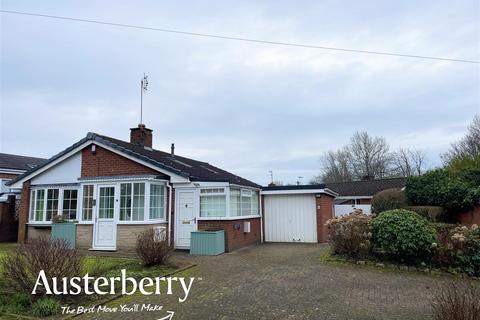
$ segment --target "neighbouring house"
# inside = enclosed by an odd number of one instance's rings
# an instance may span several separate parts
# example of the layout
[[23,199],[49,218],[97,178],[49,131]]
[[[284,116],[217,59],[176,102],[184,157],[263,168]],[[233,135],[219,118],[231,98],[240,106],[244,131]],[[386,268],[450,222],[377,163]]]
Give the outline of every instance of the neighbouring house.
[[402,177],[397,178],[386,178],[365,180],[348,182],[326,183],[325,187],[335,191],[338,195],[335,200],[335,215],[338,216],[349,214],[355,209],[362,209],[363,213],[371,214],[371,203],[373,196],[379,192],[389,189],[401,189],[405,187],[406,178]]
[[18,224],[18,220],[16,216],[16,201],[20,201],[20,194],[15,192],[5,185],[8,182],[15,178],[19,175],[27,171],[44,162],[46,160],[44,159],[10,154],[0,153],[0,242],[16,241],[17,237]]
[[326,242],[328,239],[328,230],[325,224],[327,220],[334,217],[334,202],[335,198],[338,194],[324,184],[316,185],[302,185],[280,186],[271,185],[262,189],[262,194],[264,238],[265,242]]
[[126,251],[135,249],[136,234],[150,227],[165,232],[175,248],[186,249],[190,247],[190,232],[198,230],[225,229],[226,250],[230,251],[245,246],[261,242],[260,186],[252,182],[210,164],[177,155],[172,144],[171,152],[163,152],[152,148],[153,137],[152,130],[141,124],[130,130],[130,142],[124,141],[91,132],[84,138],[54,156],[44,163],[24,173],[8,183],[11,188],[21,189],[18,241],[22,242],[51,234],[51,218],[56,215],[62,215],[76,223],[75,246],[81,249]]

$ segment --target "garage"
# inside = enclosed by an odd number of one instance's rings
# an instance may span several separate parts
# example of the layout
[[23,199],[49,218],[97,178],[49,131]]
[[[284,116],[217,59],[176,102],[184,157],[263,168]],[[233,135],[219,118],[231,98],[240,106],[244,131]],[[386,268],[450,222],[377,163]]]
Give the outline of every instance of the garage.
[[262,194],[264,206],[263,211],[264,235],[264,241],[269,242],[298,242],[313,243],[326,241],[326,231],[324,227],[325,222],[333,216],[333,202],[336,194],[322,185],[303,185],[301,186],[270,186],[263,189]]

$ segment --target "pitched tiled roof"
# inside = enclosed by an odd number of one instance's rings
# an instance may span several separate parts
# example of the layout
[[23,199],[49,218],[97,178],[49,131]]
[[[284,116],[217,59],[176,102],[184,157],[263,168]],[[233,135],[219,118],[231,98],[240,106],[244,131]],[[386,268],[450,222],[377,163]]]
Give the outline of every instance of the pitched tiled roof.
[[326,188],[336,191],[341,196],[372,196],[379,192],[387,189],[396,188],[402,188],[405,186],[405,182],[406,178],[401,177],[399,178],[386,178],[369,180],[348,182],[330,183],[325,184]]
[[29,170],[47,161],[47,159],[38,158],[25,156],[16,155],[12,154],[0,153],[0,168],[4,169],[25,170]]
[[[88,133],[87,136],[68,148],[52,157],[45,163],[42,166],[52,162],[86,142],[91,140],[108,145],[108,146],[128,155],[151,164],[157,167],[190,179],[190,181],[202,181],[225,182],[251,187],[260,188],[261,186],[255,183],[226,171],[207,163],[176,155],[172,158],[170,153],[165,152],[149,148],[139,145],[95,133]],[[36,170],[34,169],[21,175],[8,184],[12,184],[24,177],[32,173]]]

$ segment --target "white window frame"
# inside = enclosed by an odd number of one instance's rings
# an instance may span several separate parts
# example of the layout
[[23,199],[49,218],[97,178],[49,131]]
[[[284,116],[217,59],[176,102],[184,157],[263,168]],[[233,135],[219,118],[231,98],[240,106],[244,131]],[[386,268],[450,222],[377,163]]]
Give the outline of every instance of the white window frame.
[[[197,220],[206,220],[204,221],[213,220],[240,220],[244,219],[257,218],[261,217],[261,207],[260,190],[255,188],[250,188],[237,185],[221,186],[211,185],[200,187],[198,192],[199,198],[199,204]],[[227,212],[225,217],[200,217],[200,198],[202,195],[201,190],[205,189],[224,189],[224,193],[226,198],[226,208]],[[230,196],[230,192],[231,188],[240,190],[240,212],[242,212],[241,206],[241,202],[242,194],[249,193],[249,196],[253,198],[253,192],[258,192],[258,214],[255,214],[235,216],[231,215],[230,204],[231,200]],[[251,201],[251,212],[253,212],[253,201]],[[203,195],[211,195],[213,194],[209,193]],[[223,193],[217,193],[213,195],[223,194]]]
[[[47,204],[48,194],[48,190],[55,189],[59,191],[58,200],[57,216],[63,214],[63,208],[64,190],[77,190],[77,198],[76,219],[72,219],[69,221],[79,221],[79,214],[81,206],[79,202],[81,192],[79,186],[53,186],[32,186],[30,192],[29,215],[28,225],[49,225],[53,222],[46,220]],[[43,216],[43,220],[34,220],[37,203],[37,190],[44,190]],[[52,214],[52,218],[56,215]],[[31,200],[33,195],[33,201]]]
[[[230,203],[229,196],[230,198],[229,189],[229,188],[222,186],[213,186],[211,187],[204,187],[200,188],[199,193],[199,200],[198,217],[202,219],[206,219],[215,220],[228,218],[230,214],[230,206],[229,208]],[[208,196],[224,196],[225,198],[225,216],[211,217],[202,217],[201,214],[201,199],[202,197],[206,197]],[[222,192],[202,193],[203,190],[220,190],[220,189],[224,190]]]

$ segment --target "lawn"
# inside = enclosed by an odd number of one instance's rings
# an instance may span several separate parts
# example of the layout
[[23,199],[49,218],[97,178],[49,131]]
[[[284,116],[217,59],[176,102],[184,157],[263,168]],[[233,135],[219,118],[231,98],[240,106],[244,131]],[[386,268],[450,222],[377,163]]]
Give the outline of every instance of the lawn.
[[[179,268],[172,265],[168,266],[163,265],[150,267],[144,267],[139,259],[131,258],[104,256],[85,256],[81,258],[82,260],[82,274],[87,274],[97,277],[101,276],[108,277],[120,276],[121,270],[126,269],[129,276],[134,278],[151,277],[156,277],[172,273]],[[9,314],[18,314],[31,315],[31,295],[17,292],[6,280],[2,275],[2,271],[0,268],[0,318],[4,318]],[[109,298],[111,296],[78,296],[70,305],[85,305],[98,303],[101,300]],[[6,256],[17,244],[12,243],[0,243],[0,259]]]

